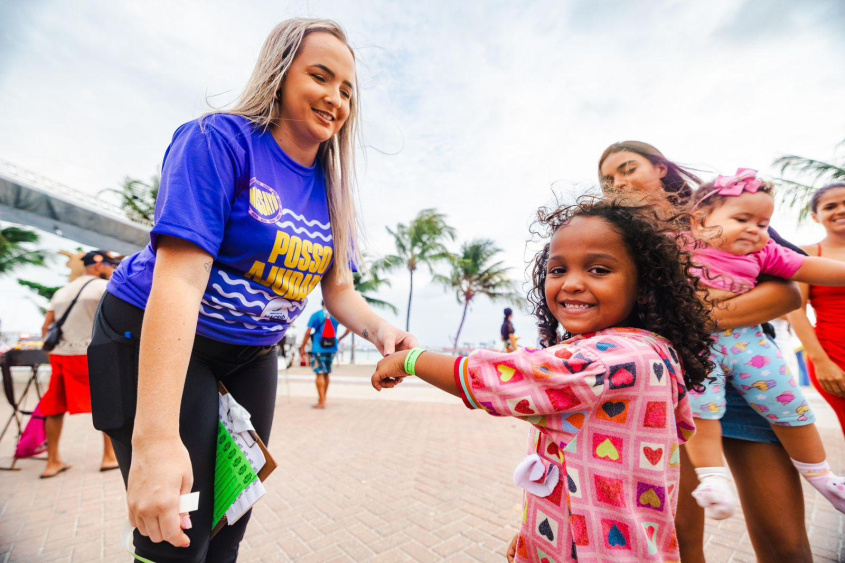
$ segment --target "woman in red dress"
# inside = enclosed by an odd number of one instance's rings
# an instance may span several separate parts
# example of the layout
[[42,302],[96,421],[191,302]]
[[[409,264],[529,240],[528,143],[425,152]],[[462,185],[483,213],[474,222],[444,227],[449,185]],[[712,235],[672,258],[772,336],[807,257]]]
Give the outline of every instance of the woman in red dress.
[[[845,433],[845,288],[839,288],[800,284],[803,296],[803,307],[787,316],[804,346],[808,360],[809,375],[813,384],[835,411]],[[826,236],[821,242],[803,248],[809,255],[820,256],[845,261],[845,183],[834,183],[822,188],[815,193],[811,201],[812,218],[825,228]],[[816,325],[814,330],[806,314],[807,301],[812,305],[816,315]]]

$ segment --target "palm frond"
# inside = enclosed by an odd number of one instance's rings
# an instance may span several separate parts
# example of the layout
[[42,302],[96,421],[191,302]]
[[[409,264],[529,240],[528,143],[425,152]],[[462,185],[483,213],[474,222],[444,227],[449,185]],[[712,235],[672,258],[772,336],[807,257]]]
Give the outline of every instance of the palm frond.
[[[811,214],[810,204],[813,194],[823,185],[840,181],[845,181],[845,159],[840,157],[841,163],[831,163],[795,155],[785,155],[773,160],[773,166],[779,168],[781,174],[792,174],[797,175],[798,179],[794,179],[781,177],[776,179],[782,188],[779,192],[778,197],[788,208],[797,209],[799,213],[798,222],[803,223]],[[844,140],[839,146],[845,146]]]
[[818,183],[824,180],[830,182],[841,180],[845,180],[845,169],[843,166],[813,159],[792,155],[785,155],[774,160],[773,166],[779,167],[781,175],[789,172],[793,172],[803,176],[809,176],[813,178],[813,183]]

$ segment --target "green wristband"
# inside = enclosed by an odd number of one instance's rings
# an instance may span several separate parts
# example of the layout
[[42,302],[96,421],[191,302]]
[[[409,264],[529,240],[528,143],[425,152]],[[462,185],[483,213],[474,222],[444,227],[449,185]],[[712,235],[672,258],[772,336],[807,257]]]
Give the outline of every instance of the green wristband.
[[404,368],[405,372],[409,375],[415,375],[415,365],[417,360],[422,353],[426,351],[425,349],[421,348],[413,348],[408,354],[405,359],[404,364]]

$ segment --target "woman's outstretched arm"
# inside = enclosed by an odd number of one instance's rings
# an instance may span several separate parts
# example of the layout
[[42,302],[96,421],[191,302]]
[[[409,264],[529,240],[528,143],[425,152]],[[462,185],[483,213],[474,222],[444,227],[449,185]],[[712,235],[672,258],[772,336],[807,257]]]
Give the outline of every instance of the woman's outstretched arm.
[[322,280],[321,287],[324,302],[330,314],[334,315],[340,323],[356,334],[369,341],[375,345],[383,355],[388,355],[398,350],[406,350],[417,346],[416,338],[412,335],[395,327],[375,313],[360,294],[355,290],[352,283],[338,283],[334,266],[326,274]]
[[757,325],[785,315],[801,306],[801,294],[797,284],[777,278],[767,278],[750,292],[725,301],[714,307],[711,314],[720,329],[732,329]]

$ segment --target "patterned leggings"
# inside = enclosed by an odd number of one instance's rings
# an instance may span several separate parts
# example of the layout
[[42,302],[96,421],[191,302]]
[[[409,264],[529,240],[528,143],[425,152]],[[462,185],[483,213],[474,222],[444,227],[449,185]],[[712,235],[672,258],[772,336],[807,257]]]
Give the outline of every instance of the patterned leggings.
[[726,409],[725,386],[728,381],[743,397],[754,410],[773,424],[787,426],[800,426],[813,424],[815,417],[776,345],[763,332],[760,325],[714,333],[713,353],[710,358],[716,366],[710,377],[703,383],[705,390],[700,393],[691,390],[690,395],[694,416],[701,419],[716,420],[722,418]]

